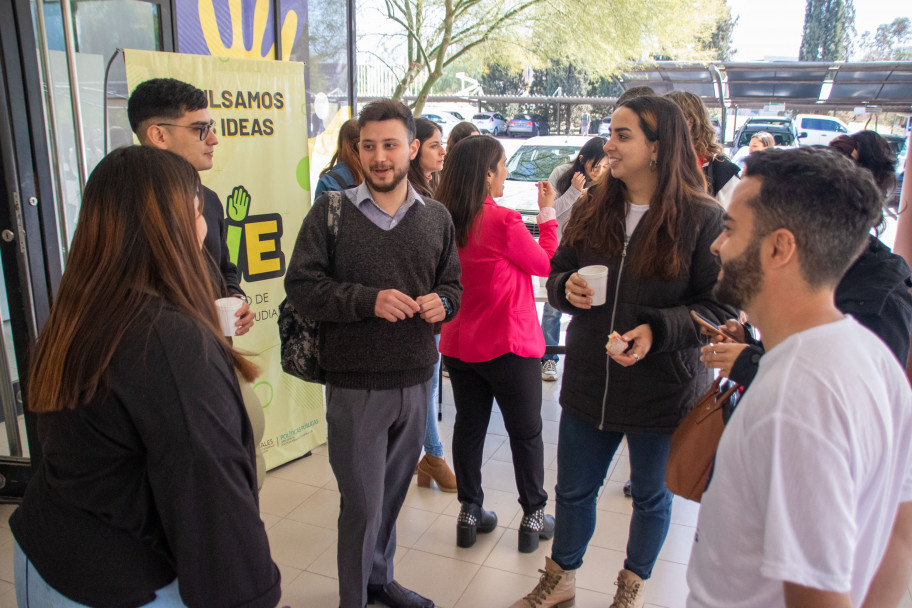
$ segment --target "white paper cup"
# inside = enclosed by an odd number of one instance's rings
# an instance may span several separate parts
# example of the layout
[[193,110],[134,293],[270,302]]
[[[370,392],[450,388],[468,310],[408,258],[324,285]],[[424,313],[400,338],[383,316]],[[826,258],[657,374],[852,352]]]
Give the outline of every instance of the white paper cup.
[[601,265],[590,265],[582,268],[578,270],[578,274],[587,282],[588,288],[593,290],[591,305],[596,306],[604,305],[606,301],[608,271],[608,267]]
[[215,302],[219,318],[220,328],[225,336],[234,336],[236,332],[237,328],[235,324],[238,320],[236,314],[245,301],[240,298],[234,297],[220,298]]

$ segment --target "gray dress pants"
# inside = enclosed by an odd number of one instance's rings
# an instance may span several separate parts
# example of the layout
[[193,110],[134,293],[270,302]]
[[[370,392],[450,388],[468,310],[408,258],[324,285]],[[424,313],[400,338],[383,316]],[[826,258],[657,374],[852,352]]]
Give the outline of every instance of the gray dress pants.
[[340,608],[363,608],[367,600],[367,584],[380,585],[393,581],[393,562],[396,546],[395,524],[421,452],[425,431],[430,384],[429,380],[422,384],[402,389],[384,390],[347,389],[327,384],[327,416],[329,460],[339,487],[341,502],[338,524],[338,552],[337,557],[340,593]]

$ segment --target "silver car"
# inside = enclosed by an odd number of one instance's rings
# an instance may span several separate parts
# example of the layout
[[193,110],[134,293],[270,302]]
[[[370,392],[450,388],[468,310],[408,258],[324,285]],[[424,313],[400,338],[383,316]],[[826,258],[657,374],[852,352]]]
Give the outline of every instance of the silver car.
[[473,115],[472,122],[481,133],[488,133],[497,136],[506,132],[507,125],[507,121],[500,113],[492,112],[484,112]]

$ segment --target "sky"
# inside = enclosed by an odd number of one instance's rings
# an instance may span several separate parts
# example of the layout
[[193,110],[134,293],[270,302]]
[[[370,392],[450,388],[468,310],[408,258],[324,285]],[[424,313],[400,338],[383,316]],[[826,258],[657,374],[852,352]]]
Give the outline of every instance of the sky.
[[[733,34],[733,41],[736,51],[733,61],[758,61],[768,58],[797,60],[802,36],[806,2],[799,0],[727,0],[733,16],[741,16]],[[912,0],[855,0],[856,26],[859,36],[867,30],[874,31],[878,25],[891,22],[896,17],[912,17]]]

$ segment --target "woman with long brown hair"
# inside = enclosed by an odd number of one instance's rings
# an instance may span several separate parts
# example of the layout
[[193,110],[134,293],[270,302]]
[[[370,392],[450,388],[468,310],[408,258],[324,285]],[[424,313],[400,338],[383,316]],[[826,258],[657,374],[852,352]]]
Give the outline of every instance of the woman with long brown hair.
[[360,136],[360,127],[357,119],[350,119],[340,126],[336,151],[331,158],[329,164],[321,170],[317,185],[314,190],[314,200],[324,192],[329,191],[342,191],[359,185],[363,180],[363,172],[361,168],[358,147]]
[[258,371],[221,336],[211,287],[201,249],[206,224],[201,219],[198,174],[186,160],[172,153],[147,146],[116,149],[98,164],[87,183],[68,262],[53,308],[32,355],[27,387],[28,407],[36,413],[43,454],[22,503],[9,521],[15,540],[16,587],[20,605],[196,606],[237,605],[274,605],[280,598],[279,577],[258,512],[253,438],[235,373],[250,381]]
[[[672,498],[664,483],[671,435],[692,403],[709,385],[712,376],[699,364],[701,337],[690,316],[691,309],[719,323],[734,313],[712,297],[720,266],[708,247],[722,229],[722,208],[706,194],[683,114],[671,100],[648,95],[627,101],[612,114],[611,135],[605,147],[610,169],[576,205],[552,264],[547,286],[549,303],[560,311],[571,314],[560,403],[563,409],[559,427],[555,538],[540,584],[514,608],[569,606],[575,594],[575,577],[595,528],[597,496],[621,440],[626,438],[631,470],[633,505],[626,559],[618,577],[614,608],[640,608],[644,602],[644,581],[649,578],[669,528]],[[608,267],[605,303],[593,304],[594,289],[577,270],[594,264]]]
[[531,278],[546,275],[557,244],[553,189],[548,182],[539,183],[540,239],[536,243],[516,211],[496,205],[494,198],[502,196],[504,182],[509,174],[503,146],[489,134],[466,138],[451,150],[436,193],[453,218],[462,273],[463,292],[459,314],[442,328],[440,350],[449,371],[457,411],[453,439],[453,459],[461,508],[457,522],[457,546],[470,547],[476,542],[476,532],[489,533],[497,526],[496,514],[484,510],[481,468],[484,441],[495,398],[498,404],[509,436],[516,482],[523,514],[518,533],[518,548],[522,553],[536,550],[540,540],[552,538],[554,528],[553,517],[544,513],[548,495],[543,486],[544,472],[541,409],[542,391],[539,360],[546,347],[537,316]]
[[419,142],[419,151],[411,161],[408,176],[409,181],[419,194],[426,197],[435,199],[435,191],[440,178],[440,172],[443,167],[446,151],[442,139],[443,131],[440,125],[424,117],[415,119],[416,132],[415,137]]

